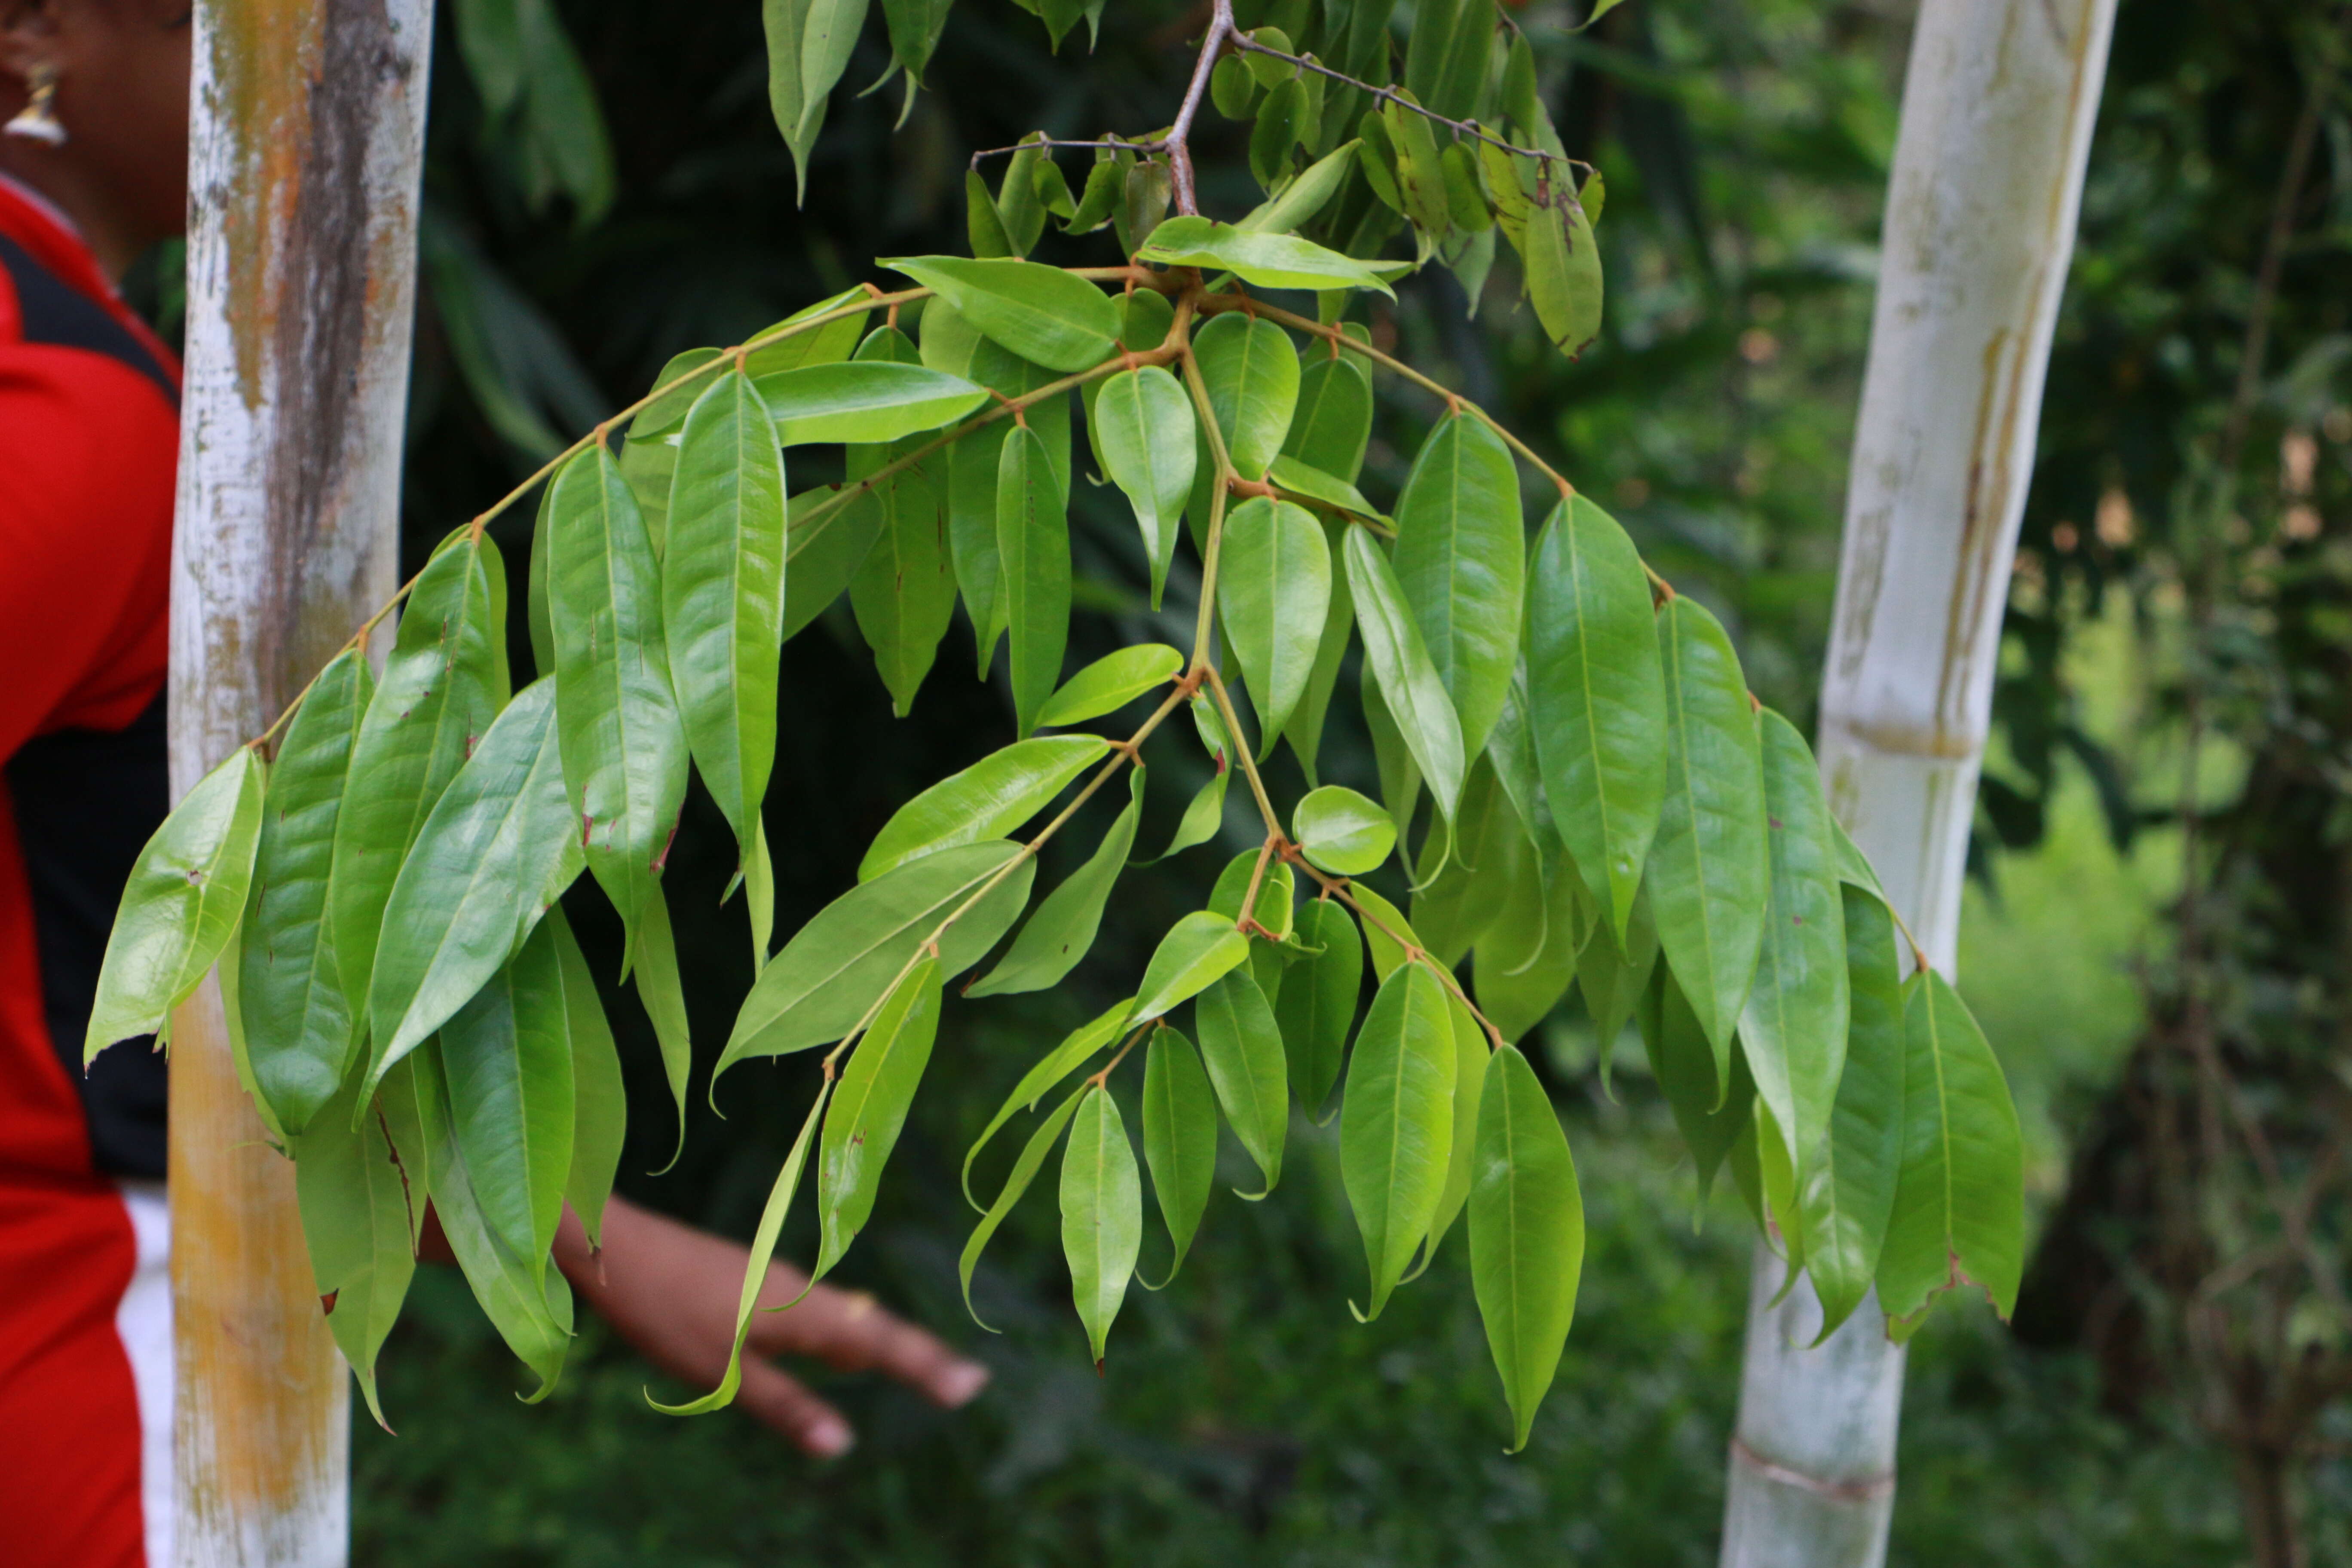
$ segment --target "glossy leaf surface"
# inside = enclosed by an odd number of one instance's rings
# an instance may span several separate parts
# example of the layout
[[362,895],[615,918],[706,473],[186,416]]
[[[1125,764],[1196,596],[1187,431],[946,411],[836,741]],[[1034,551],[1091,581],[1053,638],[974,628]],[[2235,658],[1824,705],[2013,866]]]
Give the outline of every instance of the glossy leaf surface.
[[1393,850],[1397,836],[1394,821],[1376,803],[1346,786],[1326,785],[1307,793],[1293,810],[1292,833],[1309,861],[1325,871],[1342,876],[1360,876],[1379,868]]
[[1202,990],[1195,1000],[1194,1016],[1202,1059],[1227,1119],[1265,1179],[1257,1198],[1271,1191],[1279,1178],[1288,1120],[1287,1071],[1282,1038],[1272,1007],[1247,967],[1230,972]]
[[1001,838],[1044,809],[1077,774],[1109,752],[1110,742],[1097,736],[1038,737],[1005,747],[924,791],[896,812],[877,836],[859,866],[858,879],[865,882],[935,851],[982,839]]
[[1117,374],[1105,381],[1091,405],[1089,430],[1102,471],[1126,494],[1133,509],[1151,572],[1151,601],[1158,607],[1175,546],[1182,510],[1193,486],[1198,452],[1192,405],[1176,378],[1163,367],[1148,365]]
[[1584,1220],[1573,1157],[1553,1106],[1529,1065],[1515,1047],[1505,1046],[1487,1063],[1476,1131],[1468,1213],[1473,1285],[1493,1356],[1512,1413],[1515,1451],[1525,1447],[1536,1409],[1550,1385],[1572,1321],[1584,1250]]
[[1203,910],[1186,914],[1163,936],[1149,963],[1127,1022],[1131,1026],[1155,1019],[1190,998],[1248,959],[1250,944],[1231,917]]
[[963,994],[974,997],[1045,990],[1055,984],[1084,958],[1095,942],[1105,905],[1130,854],[1139,824],[1146,773],[1139,767],[1131,775],[1130,798],[1093,854],[1076,872],[1046,896],[999,963],[982,979],[966,988]]
[[1192,352],[1234,468],[1245,479],[1264,480],[1274,458],[1282,451],[1297,404],[1301,370],[1287,335],[1277,326],[1234,312],[1213,318],[1193,333]]
[[1467,763],[1462,731],[1454,705],[1433,666],[1391,566],[1366,533],[1350,530],[1344,548],[1351,598],[1363,636],[1366,662],[1406,747],[1445,817],[1451,821],[1459,804]]
[[880,262],[938,291],[981,332],[1024,359],[1066,374],[1091,368],[1111,355],[1119,323],[1109,300],[1098,287],[1054,268],[1010,258],[975,259],[935,256]]
[[1097,1369],[1103,1362],[1108,1334],[1121,1306],[1139,1253],[1141,1228],[1140,1184],[1133,1151],[1118,1108],[1106,1089],[1098,1086],[1089,1089],[1078,1103],[1064,1153],[1060,1194],[1064,1248],[1072,1278],[1074,1297]]
[[1331,589],[1331,563],[1323,530],[1310,514],[1295,504],[1255,496],[1226,515],[1223,526],[1220,604],[1227,637],[1256,708],[1264,735],[1260,754],[1268,752],[1306,690],[1328,610]]
[[1166,219],[1154,230],[1136,258],[1157,265],[1228,271],[1246,282],[1264,288],[1307,289],[1365,289],[1393,296],[1378,266],[1266,226],[1245,228],[1192,215],[1181,215]]
[[1885,1243],[1904,1152],[1906,1056],[1895,931],[1890,913],[1874,893],[1842,887],[1850,1001],[1847,1047],[1825,1139],[1806,1152],[1799,1192],[1808,1268],[1822,1306],[1824,1337],[1858,1308],[1872,1284]]
[[1166,644],[1148,643],[1129,646],[1108,655],[1079,670],[1057,689],[1038,713],[1038,723],[1045,727],[1066,727],[1113,712],[1138,698],[1172,681],[1186,663],[1182,653]]
[[1510,452],[1492,429],[1475,415],[1456,414],[1441,422],[1423,444],[1396,506],[1395,576],[1430,659],[1457,713],[1464,756],[1474,757],[1482,750],[1500,709],[1517,660],[1525,579],[1526,543],[1517,477]]
[[1451,1151],[1454,1047],[1444,988],[1424,963],[1410,962],[1385,978],[1359,1034],[1348,1069],[1340,1121],[1340,1161],[1343,1184],[1365,1245],[1371,1291],[1363,1317],[1376,1318],[1426,1234],[1442,1192]]
[[1021,426],[1006,436],[1000,460],[997,493],[997,543],[1002,571],[1001,588],[1010,637],[1009,658],[1018,731],[1024,737],[1034,728],[1043,707],[1059,683],[1067,638],[1071,589],[1070,551],[1064,495],[1055,479],[1043,442],[1034,431]]
[[576,1103],[565,984],[554,933],[542,923],[512,959],[438,1030],[440,1059],[446,1075],[455,1137],[480,1211],[500,1243],[538,1274],[543,1272],[561,1214],[572,1163]]
[[880,360],[807,366],[761,376],[753,384],[773,422],[775,438],[782,447],[835,442],[882,443],[941,427],[978,410],[988,400],[986,391],[964,379],[925,366]]
[[1144,1157],[1171,1245],[1171,1262],[1155,1289],[1164,1288],[1181,1268],[1213,1189],[1218,1123],[1217,1101],[1199,1056],[1182,1033],[1165,1027],[1153,1031],[1147,1051],[1142,1105]]
[[839,1260],[870,1215],[883,1170],[898,1140],[936,1037],[941,1003],[940,964],[925,956],[895,984],[847,1061],[825,1119],[820,1142],[819,1208],[822,1245],[811,1278],[822,1278]]

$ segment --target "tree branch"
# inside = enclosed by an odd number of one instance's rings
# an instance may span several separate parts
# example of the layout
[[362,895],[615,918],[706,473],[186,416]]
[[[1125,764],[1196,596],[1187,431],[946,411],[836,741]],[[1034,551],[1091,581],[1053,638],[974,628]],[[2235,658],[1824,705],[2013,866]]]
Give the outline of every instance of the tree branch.
[[1175,207],[1179,213],[1197,216],[1199,211],[1193,166],[1189,145],[1191,131],[1217,59],[1237,37],[1231,0],[1213,0],[1211,22],[1205,33],[1184,100],[1161,147],[1170,159]]

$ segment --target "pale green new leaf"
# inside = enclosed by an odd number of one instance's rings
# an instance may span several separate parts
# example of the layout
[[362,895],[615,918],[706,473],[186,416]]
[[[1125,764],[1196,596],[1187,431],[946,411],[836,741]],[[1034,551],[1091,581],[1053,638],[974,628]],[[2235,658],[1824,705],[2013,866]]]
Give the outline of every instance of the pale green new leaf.
[[781,1055],[835,1041],[848,1033],[891,984],[909,956],[947,918],[981,895],[939,938],[942,983],[971,966],[998,941],[1024,908],[1034,873],[1034,859],[1017,844],[997,840],[940,850],[853,889],[814,916],[761,972],[745,1002],[713,1076],[748,1056]]
[[695,405],[685,422],[663,569],[663,619],[669,666],[693,761],[745,854],[774,762],[778,656],[782,638],[786,537],[783,464],[765,405],[750,380],[732,371],[719,377]]
[[1045,898],[1003,957],[986,977],[965,988],[963,994],[975,997],[1045,990],[1057,984],[1085,957],[1097,937],[1104,907],[1131,849],[1139,820],[1145,781],[1145,771],[1139,767],[1132,773],[1130,799],[1089,859]]
[[1413,616],[1430,659],[1457,713],[1464,756],[1478,755],[1501,708],[1516,664],[1525,583],[1526,542],[1517,477],[1509,450],[1481,417],[1457,413],[1440,423],[1424,442],[1397,502],[1393,563],[1397,583]]
[[1184,667],[1184,657],[1179,650],[1162,643],[1134,644],[1108,655],[1079,670],[1059,688],[1038,713],[1038,723],[1046,728],[1067,727],[1111,713],[1137,698],[1171,682]]
[[1727,1083],[1732,1036],[1757,968],[1769,878],[1759,731],[1736,653],[1714,616],[1685,595],[1659,606],[1655,626],[1666,691],[1666,784],[1663,813],[1647,865],[1646,882],[1662,951],[1714,1051],[1719,1096]]
[[1076,774],[1109,752],[1110,742],[1089,734],[1033,738],[1004,748],[923,791],[897,811],[876,837],[858,868],[861,884],[932,852],[978,840],[1002,838],[1045,807]]
[[1443,815],[1451,821],[1459,804],[1466,768],[1464,738],[1455,709],[1431,659],[1393,572],[1368,533],[1351,529],[1344,546],[1351,599],[1363,634],[1367,665],[1423,779],[1427,782]]
[[1066,374],[1090,369],[1112,354],[1119,323],[1110,300],[1097,285],[1052,267],[1011,258],[978,259],[932,256],[883,260],[878,264],[907,275],[951,304],[977,331],[1026,360]]
[[335,955],[330,908],[333,837],[355,737],[374,685],[363,653],[347,649],[321,671],[281,742],[261,805],[258,847],[238,945],[238,1006],[257,1093],[289,1136],[302,1132],[344,1079],[357,1047],[362,1012],[344,993]]
[[1666,771],[1666,693],[1658,633],[1640,556],[1614,520],[1580,494],[1556,509],[1541,534],[1528,597],[1528,669],[1534,739],[1553,820],[1614,935],[1622,944],[1663,806]]
[[985,390],[962,378],[921,365],[882,361],[856,361],[809,366],[761,376],[753,384],[774,424],[776,440],[783,447],[836,442],[879,443],[940,428],[976,410],[988,397]]
[[1552,1381],[1573,1317],[1584,1249],[1584,1220],[1574,1161],[1555,1110],[1529,1065],[1515,1047],[1505,1047],[1489,1061],[1477,1126],[1469,1223],[1473,1286],[1513,1418],[1515,1451],[1525,1447],[1536,1409]]
[[[1351,140],[1337,147],[1276,190],[1267,200],[1232,226],[1239,233],[1274,236],[1289,234],[1318,215],[1339,193],[1355,164],[1358,143]],[[1235,266],[1227,268],[1253,282]],[[1320,289],[1336,286],[1318,282],[1309,286]],[[1161,237],[1156,232],[1152,242],[1157,245]],[[1342,283],[1337,287],[1355,287],[1354,283]],[[1318,259],[1318,272],[1326,265]],[[1361,285],[1385,288],[1384,284]]]
[[1126,1023],[1131,1026],[1162,1016],[1247,960],[1250,943],[1231,917],[1202,910],[1187,914],[1165,933],[1150,961]]
[[[971,1279],[977,1264],[989,1241],[1030,1185],[1089,1089],[1083,1087],[1071,1094],[1035,1129],[1023,1149],[997,1197],[983,1212],[958,1260],[964,1303],[974,1323],[992,1333],[1000,1331],[979,1318],[971,1298]],[[967,1161],[967,1198],[969,1168]]]
[[822,1242],[811,1279],[823,1278],[837,1263],[870,1215],[882,1173],[898,1140],[936,1037],[942,995],[940,961],[925,955],[896,983],[850,1058],[825,1120],[820,1142],[819,1209]]
[[1427,1233],[1444,1186],[1451,1151],[1455,1050],[1444,987],[1425,963],[1404,963],[1383,980],[1358,1037],[1349,1065],[1340,1120],[1340,1161],[1343,1184],[1364,1242],[1371,1281],[1365,1320],[1376,1318]]
[[1264,992],[1246,968],[1236,968],[1201,991],[1195,1001],[1194,1019],[1202,1059],[1227,1119],[1264,1176],[1261,1192],[1241,1195],[1257,1199],[1271,1192],[1279,1178],[1288,1120],[1287,1066],[1279,1028]]
[[1258,713],[1262,733],[1261,756],[1268,752],[1306,690],[1331,595],[1331,565],[1323,530],[1310,514],[1292,503],[1253,496],[1224,519],[1219,602],[1225,631]]
[[981,1152],[1018,1110],[1034,1107],[1038,1100],[1123,1034],[1132,999],[1120,1002],[1072,1032],[1023,1075],[966,1153],[961,1178],[965,1196],[977,1211],[982,1207],[971,1194],[971,1171]]
[[1120,1308],[1140,1250],[1141,1219],[1140,1184],[1133,1150],[1118,1108],[1106,1089],[1096,1085],[1081,1099],[1064,1152],[1060,1194],[1064,1249],[1072,1278],[1075,1304],[1088,1336],[1092,1358],[1100,1371],[1107,1336]]
[[1307,859],[1324,871],[1341,876],[1360,876],[1377,869],[1393,851],[1397,836],[1394,821],[1375,803],[1353,790],[1339,785],[1327,785],[1309,792],[1293,810],[1292,833]]
[[[1138,260],[1165,267],[1193,267],[1208,271],[1225,271],[1261,288],[1319,290],[1363,289],[1394,297],[1380,264],[1361,260],[1276,229],[1271,222],[1239,227],[1190,214],[1162,221],[1136,256]],[[1299,178],[1322,177],[1319,163]],[[1275,217],[1286,226],[1300,220],[1277,213]]]

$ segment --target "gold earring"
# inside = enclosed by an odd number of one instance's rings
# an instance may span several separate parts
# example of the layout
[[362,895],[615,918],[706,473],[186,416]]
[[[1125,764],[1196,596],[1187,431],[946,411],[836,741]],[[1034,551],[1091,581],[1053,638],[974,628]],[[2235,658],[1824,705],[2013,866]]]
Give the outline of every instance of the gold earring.
[[27,79],[29,99],[26,106],[1,128],[0,132],[57,147],[68,140],[66,129],[55,113],[54,103],[59,72],[52,63],[39,62],[31,67]]

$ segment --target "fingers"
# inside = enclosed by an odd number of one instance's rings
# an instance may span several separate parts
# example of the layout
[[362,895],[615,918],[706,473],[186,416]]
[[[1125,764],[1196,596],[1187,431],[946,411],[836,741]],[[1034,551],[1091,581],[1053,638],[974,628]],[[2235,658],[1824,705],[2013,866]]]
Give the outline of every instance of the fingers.
[[855,1433],[840,1413],[786,1373],[767,1363],[747,1357],[743,1363],[737,1403],[762,1423],[789,1439],[804,1452],[822,1460],[838,1458],[855,1445]]
[[977,1394],[990,1378],[986,1366],[956,1353],[940,1340],[885,1310],[868,1294],[819,1285],[795,1309],[780,1314],[761,1314],[753,1325],[752,1342],[763,1353],[799,1353],[818,1356],[840,1371],[879,1370],[946,1408],[960,1407]]

